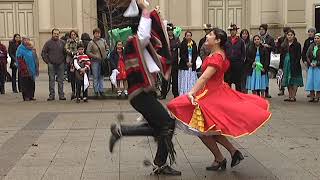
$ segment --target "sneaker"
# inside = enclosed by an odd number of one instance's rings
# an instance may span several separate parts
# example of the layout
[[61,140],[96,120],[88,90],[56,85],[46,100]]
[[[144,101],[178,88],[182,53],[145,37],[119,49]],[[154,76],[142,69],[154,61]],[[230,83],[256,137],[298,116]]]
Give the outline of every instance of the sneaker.
[[105,97],[105,96],[104,92],[101,92],[99,93],[101,97]]
[[77,98],[76,101],[76,103],[80,103],[80,98]]
[[122,91],[120,90],[117,91],[117,96],[120,97],[121,97],[122,93]]
[[83,100],[84,102],[88,102],[88,98],[86,97],[84,97]]
[[55,98],[51,96],[46,100],[49,101],[54,101],[55,99]]
[[127,98],[128,95],[128,91],[126,90],[124,90],[124,93]]
[[67,99],[64,97],[60,97],[59,100],[65,101]]

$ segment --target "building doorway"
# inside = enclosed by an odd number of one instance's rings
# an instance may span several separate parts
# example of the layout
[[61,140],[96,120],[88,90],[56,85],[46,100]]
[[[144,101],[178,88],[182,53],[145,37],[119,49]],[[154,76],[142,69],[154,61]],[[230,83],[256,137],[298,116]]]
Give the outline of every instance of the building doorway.
[[320,5],[316,5],[315,10],[315,26],[317,30],[317,32],[320,32],[320,17],[319,19],[320,15]]
[[246,26],[246,1],[244,0],[222,0],[224,1],[216,0],[205,0],[204,2],[204,6],[206,9],[207,14],[205,17],[205,21],[209,23],[213,24],[218,27],[223,29],[227,29],[231,23],[235,23],[238,27],[243,28],[247,27]]

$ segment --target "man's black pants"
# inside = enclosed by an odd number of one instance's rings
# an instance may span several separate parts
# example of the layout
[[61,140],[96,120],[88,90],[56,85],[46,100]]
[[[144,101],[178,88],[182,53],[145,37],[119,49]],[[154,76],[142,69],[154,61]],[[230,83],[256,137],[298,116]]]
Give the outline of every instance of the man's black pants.
[[[157,152],[154,160],[154,164],[158,166],[162,166],[166,163],[169,153],[174,152],[172,141],[172,139],[175,127],[175,120],[170,117],[167,111],[157,99],[152,92],[150,93],[143,92],[133,98],[130,102],[133,107],[140,113],[142,114],[144,118],[148,121],[148,126],[144,125],[128,126],[121,125],[121,132],[123,136],[154,136],[158,144]],[[168,144],[171,145],[172,149],[168,148]]]

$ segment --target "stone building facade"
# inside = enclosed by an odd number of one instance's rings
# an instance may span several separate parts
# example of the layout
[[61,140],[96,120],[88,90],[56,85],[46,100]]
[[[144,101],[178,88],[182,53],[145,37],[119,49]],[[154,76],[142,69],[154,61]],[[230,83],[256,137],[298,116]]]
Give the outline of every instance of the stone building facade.
[[[202,25],[206,23],[210,23],[218,27],[225,29],[232,23],[236,23],[241,28],[246,28],[250,30],[252,34],[256,33],[258,28],[261,23],[269,23],[272,36],[279,36],[281,32],[282,27],[287,26],[293,27],[297,32],[298,39],[301,40],[306,37],[306,30],[310,27],[316,26],[320,29],[320,0],[152,0],[152,6],[160,5],[162,14],[164,18],[173,23],[180,26],[184,29],[193,31],[194,39],[197,40],[204,35],[202,29]],[[39,52],[42,46],[51,35],[51,29],[55,27],[61,29],[62,33],[74,29],[80,33],[87,32],[92,35],[92,30],[96,27],[101,18],[98,20],[98,5],[102,0],[0,0],[0,40],[6,43],[12,38],[14,33],[18,33],[30,36],[34,41]]]

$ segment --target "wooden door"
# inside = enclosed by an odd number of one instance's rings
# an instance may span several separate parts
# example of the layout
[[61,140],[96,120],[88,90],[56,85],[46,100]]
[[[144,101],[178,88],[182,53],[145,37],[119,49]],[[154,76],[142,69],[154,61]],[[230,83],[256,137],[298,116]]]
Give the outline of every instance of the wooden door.
[[244,28],[245,26],[245,0],[205,0],[205,4],[204,5],[207,10],[206,12],[205,18],[206,22],[210,23],[217,27],[224,29],[227,29],[231,23],[233,23],[237,24],[240,28]]

